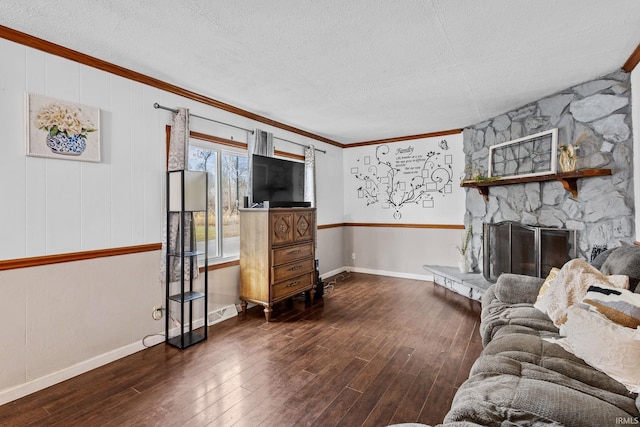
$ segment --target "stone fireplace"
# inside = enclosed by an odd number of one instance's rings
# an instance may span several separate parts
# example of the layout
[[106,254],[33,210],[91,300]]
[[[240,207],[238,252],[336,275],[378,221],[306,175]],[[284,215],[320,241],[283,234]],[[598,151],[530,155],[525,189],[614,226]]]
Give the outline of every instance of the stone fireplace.
[[631,95],[629,74],[619,71],[576,86],[464,129],[463,134],[465,160],[468,170],[487,176],[488,158],[490,146],[558,127],[558,145],[576,144],[578,151],[578,169],[601,168],[611,169],[611,175],[577,179],[577,194],[567,191],[559,181],[535,182],[493,186],[486,200],[475,188],[466,189],[466,202],[465,225],[473,225],[472,254],[479,267],[483,268],[483,224],[512,221],[522,225],[575,230],[577,256],[590,260],[593,250],[618,246],[623,242],[633,243],[634,238],[633,147],[630,99]]

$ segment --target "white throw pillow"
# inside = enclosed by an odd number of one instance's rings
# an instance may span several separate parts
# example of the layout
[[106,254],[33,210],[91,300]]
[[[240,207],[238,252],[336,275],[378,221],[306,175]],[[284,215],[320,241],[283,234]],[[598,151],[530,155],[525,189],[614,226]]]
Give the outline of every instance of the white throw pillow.
[[630,391],[636,393],[640,392],[640,328],[634,329],[623,327],[581,304],[577,304],[567,309],[567,319],[560,329],[561,336],[565,334],[566,338],[547,340],[557,343],[570,352],[581,358],[591,366],[601,371],[621,383]]

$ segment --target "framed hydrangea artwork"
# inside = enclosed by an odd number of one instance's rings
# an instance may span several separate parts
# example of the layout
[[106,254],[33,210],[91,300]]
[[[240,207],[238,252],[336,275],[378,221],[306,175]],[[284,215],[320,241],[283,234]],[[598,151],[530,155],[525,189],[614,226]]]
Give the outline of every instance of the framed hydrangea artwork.
[[100,109],[98,108],[60,100],[35,94],[27,93],[25,102],[27,123],[26,130],[26,154],[30,156],[96,162],[101,162],[100,129]]

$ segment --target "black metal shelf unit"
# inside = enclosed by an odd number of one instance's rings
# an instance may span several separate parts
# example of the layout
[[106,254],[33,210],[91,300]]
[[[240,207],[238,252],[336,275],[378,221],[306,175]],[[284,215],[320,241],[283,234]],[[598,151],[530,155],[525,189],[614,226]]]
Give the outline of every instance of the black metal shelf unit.
[[[166,198],[167,202],[166,235],[167,246],[166,263],[166,295],[165,338],[167,343],[181,349],[186,348],[208,338],[208,231],[209,227],[208,196],[208,176],[207,172],[176,170],[166,172]],[[204,213],[204,248],[200,250],[196,249],[194,214]],[[201,288],[196,290],[196,277],[199,273],[198,259],[203,256],[203,278]],[[203,325],[195,328],[194,321],[200,323],[200,319],[194,319],[194,310],[199,303],[203,319]],[[171,329],[170,318],[178,321],[179,325]]]

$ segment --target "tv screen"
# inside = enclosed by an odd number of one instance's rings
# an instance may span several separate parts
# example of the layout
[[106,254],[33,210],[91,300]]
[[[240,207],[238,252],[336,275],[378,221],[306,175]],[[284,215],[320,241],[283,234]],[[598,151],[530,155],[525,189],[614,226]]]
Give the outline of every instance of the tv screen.
[[304,177],[305,167],[304,163],[257,155],[254,154],[252,160],[252,197],[253,203],[261,203],[268,200],[272,207],[280,206],[282,207],[292,205],[296,203],[304,201]]

